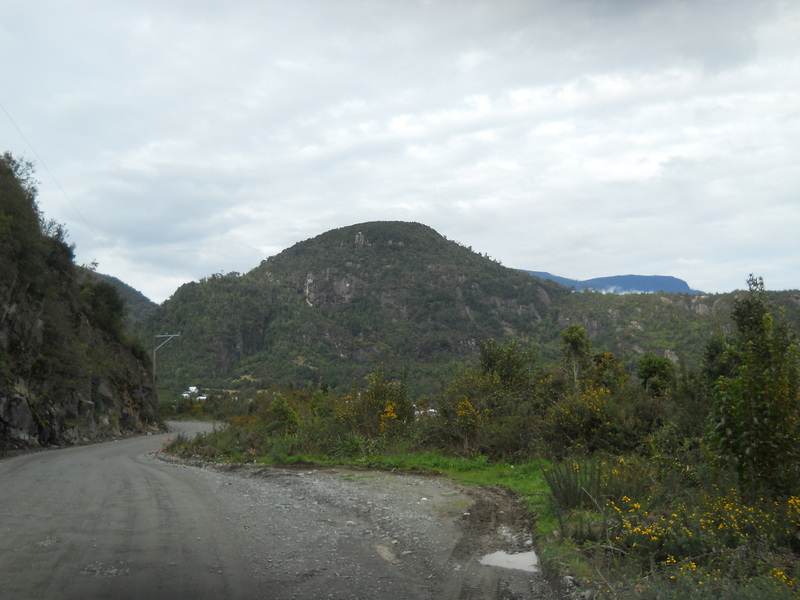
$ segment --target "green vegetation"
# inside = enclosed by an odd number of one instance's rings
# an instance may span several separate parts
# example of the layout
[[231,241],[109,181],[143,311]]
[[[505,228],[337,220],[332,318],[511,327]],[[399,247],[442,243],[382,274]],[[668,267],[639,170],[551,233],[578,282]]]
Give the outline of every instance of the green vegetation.
[[491,339],[480,344],[477,359],[458,370],[439,393],[410,402],[407,383],[380,367],[345,393],[314,387],[273,389],[242,401],[225,400],[231,412],[224,428],[191,441],[181,437],[171,442],[171,451],[212,460],[257,461],[272,464],[308,462],[437,472],[474,484],[503,484],[525,497],[537,518],[536,533],[543,561],[551,572],[569,573],[602,598],[796,598],[800,585],[800,445],[797,337],[767,298],[761,280],[749,279],[749,291],[735,300],[732,318],[736,331],[708,338],[704,363],[693,371],[651,354],[642,354],[632,378],[610,352],[595,352],[586,331],[577,324],[563,329],[561,357],[547,362],[531,347],[512,340],[504,344]]
[[[224,428],[192,440],[179,436],[169,446],[176,453],[212,460],[334,464],[437,472],[474,484],[503,484],[523,496],[536,517],[536,535],[544,563],[554,572],[568,572],[605,598],[797,598],[800,587],[800,356],[795,328],[800,319],[800,302],[794,293],[768,293],[760,279],[750,276],[746,292],[710,297],[671,294],[618,296],[574,292],[507,268],[416,223],[371,223],[335,230],[291,248],[246,274],[221,274],[181,287],[169,301],[154,310],[143,303],[136,341],[127,334],[127,306],[115,282],[75,266],[64,228],[39,214],[32,165],[5,153],[0,162],[0,398],[16,412],[0,415],[0,444],[6,443],[11,426],[47,444],[82,422],[86,431],[95,430],[102,418],[117,428],[153,419],[147,347],[156,333],[181,332],[158,364],[165,390],[164,416],[184,414],[226,421]],[[179,395],[188,384],[203,385],[207,399]]]
[[[334,230],[290,248],[246,274],[219,274],[179,288],[170,300],[137,321],[138,343],[126,333],[126,307],[114,284],[74,265],[64,229],[39,215],[31,166],[6,154],[0,162],[0,394],[17,402],[22,389],[31,432],[45,442],[59,439],[58,424],[105,416],[113,426],[147,416],[148,402],[153,399],[146,350],[157,333],[182,332],[159,357],[164,416],[187,414],[226,421],[224,428],[192,440],[179,436],[169,446],[176,453],[211,460],[336,464],[439,472],[475,484],[503,484],[525,497],[536,516],[536,534],[543,561],[551,571],[568,572],[603,598],[793,598],[800,588],[800,456],[798,324],[800,303],[796,293],[768,293],[759,278],[748,279],[748,291],[712,297],[669,294],[619,296],[573,292],[507,268],[416,223],[370,223]],[[189,384],[203,386],[205,399],[180,395]]]
[[797,337],[783,321],[776,322],[763,296],[763,281],[752,277],[748,282],[751,294],[735,303],[733,314],[737,332],[723,343],[721,351],[715,358],[724,374],[719,375],[714,382],[714,400],[711,418],[712,440],[720,456],[733,466],[744,489],[751,497],[776,492],[788,494],[795,490],[800,480],[800,409],[797,402],[800,382],[800,366]]
[[154,311],[157,305],[146,297],[141,293],[115,277],[99,273],[95,269],[97,265],[93,264],[88,267],[81,267],[87,277],[106,283],[114,287],[124,301],[126,326],[131,327],[146,317]]
[[19,443],[70,443],[81,437],[96,437],[104,432],[117,433],[150,422],[156,400],[149,385],[148,356],[139,341],[128,334],[125,327],[125,303],[113,286],[91,277],[73,262],[73,247],[67,243],[67,233],[61,224],[43,219],[36,202],[36,183],[32,164],[5,153],[0,159],[0,449]]
[[[635,373],[643,353],[672,364],[676,373],[701,367],[707,339],[730,333],[733,304],[744,292],[718,295],[573,293],[558,285],[506,267],[417,223],[373,222],[336,229],[300,243],[267,260],[247,273],[216,274],[180,287],[170,299],[136,320],[136,333],[145,347],[152,348],[155,334],[182,333],[159,356],[159,390],[179,394],[188,384],[252,395],[271,386],[327,387],[341,394],[382,364],[390,377],[404,379],[412,397],[438,394],[463,366],[477,357],[481,340],[493,339],[504,344],[512,340],[534,349],[546,363],[562,360],[562,331],[579,326],[597,353],[606,352],[624,372]],[[796,328],[800,323],[800,296],[795,292],[763,292],[766,299],[785,312],[785,320]],[[647,384],[664,385],[658,377]]]
[[342,393],[382,364],[390,377],[404,377],[413,395],[439,392],[443,372],[456,370],[460,364],[475,357],[480,339],[546,339],[557,335],[556,315],[551,309],[554,300],[569,293],[565,288],[505,267],[437,234],[427,226],[413,223],[374,222],[334,230],[291,247],[247,273],[218,274],[180,287],[173,296],[136,326],[141,341],[151,345],[155,334],[167,332],[182,332],[159,360],[159,388],[177,392],[189,384],[252,393],[275,385],[326,386]]

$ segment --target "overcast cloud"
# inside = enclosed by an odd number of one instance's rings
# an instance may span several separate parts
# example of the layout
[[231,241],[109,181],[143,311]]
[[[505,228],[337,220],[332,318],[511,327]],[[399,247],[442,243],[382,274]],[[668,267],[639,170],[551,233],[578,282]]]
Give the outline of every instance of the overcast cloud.
[[39,202],[45,216],[65,223],[79,263],[99,262],[99,271],[119,277],[157,302],[167,299],[180,284],[219,272],[248,271],[266,257],[333,228],[374,220],[418,221],[511,267],[545,271],[577,279],[628,273],[673,275],[706,292],[741,290],[749,273],[763,276],[768,289],[800,289],[800,3],[792,0],[550,0],[505,1],[439,0],[152,1],[28,0],[4,2],[0,28],[0,104],[0,148],[38,162]]

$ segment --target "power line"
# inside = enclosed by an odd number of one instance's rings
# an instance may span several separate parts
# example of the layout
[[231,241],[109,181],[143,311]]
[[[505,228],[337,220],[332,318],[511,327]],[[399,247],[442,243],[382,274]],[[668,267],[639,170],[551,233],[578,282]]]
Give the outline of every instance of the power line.
[[[45,170],[76,213],[79,217],[95,240],[110,257],[110,251],[91,226],[70,196],[50,169],[45,161],[39,154],[12,117],[1,101],[0,108],[6,116],[35,157],[37,161]],[[114,259],[111,259],[112,264]],[[124,273],[119,274],[124,275]]]

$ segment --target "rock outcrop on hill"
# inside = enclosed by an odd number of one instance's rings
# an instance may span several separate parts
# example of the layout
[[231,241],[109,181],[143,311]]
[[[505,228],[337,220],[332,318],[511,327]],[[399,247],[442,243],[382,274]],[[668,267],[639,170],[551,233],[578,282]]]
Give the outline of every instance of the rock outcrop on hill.
[[[136,355],[130,349],[92,325],[68,295],[61,311],[68,325],[68,333],[75,337],[68,342],[53,338],[45,308],[41,305],[26,303],[17,298],[6,300],[0,306],[0,351],[6,355],[14,352],[13,369],[0,389],[0,454],[3,450],[51,445],[68,445],[141,431],[155,427],[155,395],[150,374]],[[52,363],[54,356],[71,362]],[[54,347],[49,344],[63,344],[63,350]]]
[[131,340],[125,330],[125,304],[112,285],[91,277],[74,265],[72,248],[65,242],[66,235],[61,225],[44,221],[37,209],[34,188],[30,182],[30,167],[6,154],[0,158],[0,453],[17,448],[73,444],[154,428],[156,399],[147,354],[139,343]]
[[326,386],[344,390],[382,364],[394,377],[404,373],[414,393],[429,393],[439,386],[441,369],[475,357],[481,339],[555,337],[551,304],[569,291],[554,283],[542,281],[501,264],[445,237],[426,225],[411,222],[377,221],[338,228],[299,243],[266,260],[247,273],[218,274],[183,286],[136,326],[142,341],[164,332],[178,332],[182,334],[159,359],[159,382],[178,391],[201,380],[206,387],[229,389],[266,389],[272,385]]

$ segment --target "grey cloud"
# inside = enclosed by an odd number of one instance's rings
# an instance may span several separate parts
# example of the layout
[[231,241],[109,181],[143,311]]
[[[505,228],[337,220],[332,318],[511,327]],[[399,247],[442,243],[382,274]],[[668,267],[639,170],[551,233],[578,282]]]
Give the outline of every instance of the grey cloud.
[[[264,256],[333,227],[371,219],[418,220],[511,266],[541,269],[580,278],[625,271],[676,275],[711,291],[729,289],[755,261],[782,282],[796,265],[789,232],[799,224],[790,208],[798,193],[799,88],[792,67],[800,53],[791,23],[800,22],[800,12],[781,2],[554,0],[492,2],[443,0],[423,2],[186,2],[172,0],[114,3],[82,0],[70,5],[32,1],[10,7],[0,25],[0,56],[17,85],[2,100],[84,217],[80,217],[41,170],[43,210],[67,224],[80,251],[125,270],[155,299],[164,299],[181,272],[189,280],[224,270],[246,270]],[[26,145],[5,121],[0,128],[13,150]]]

